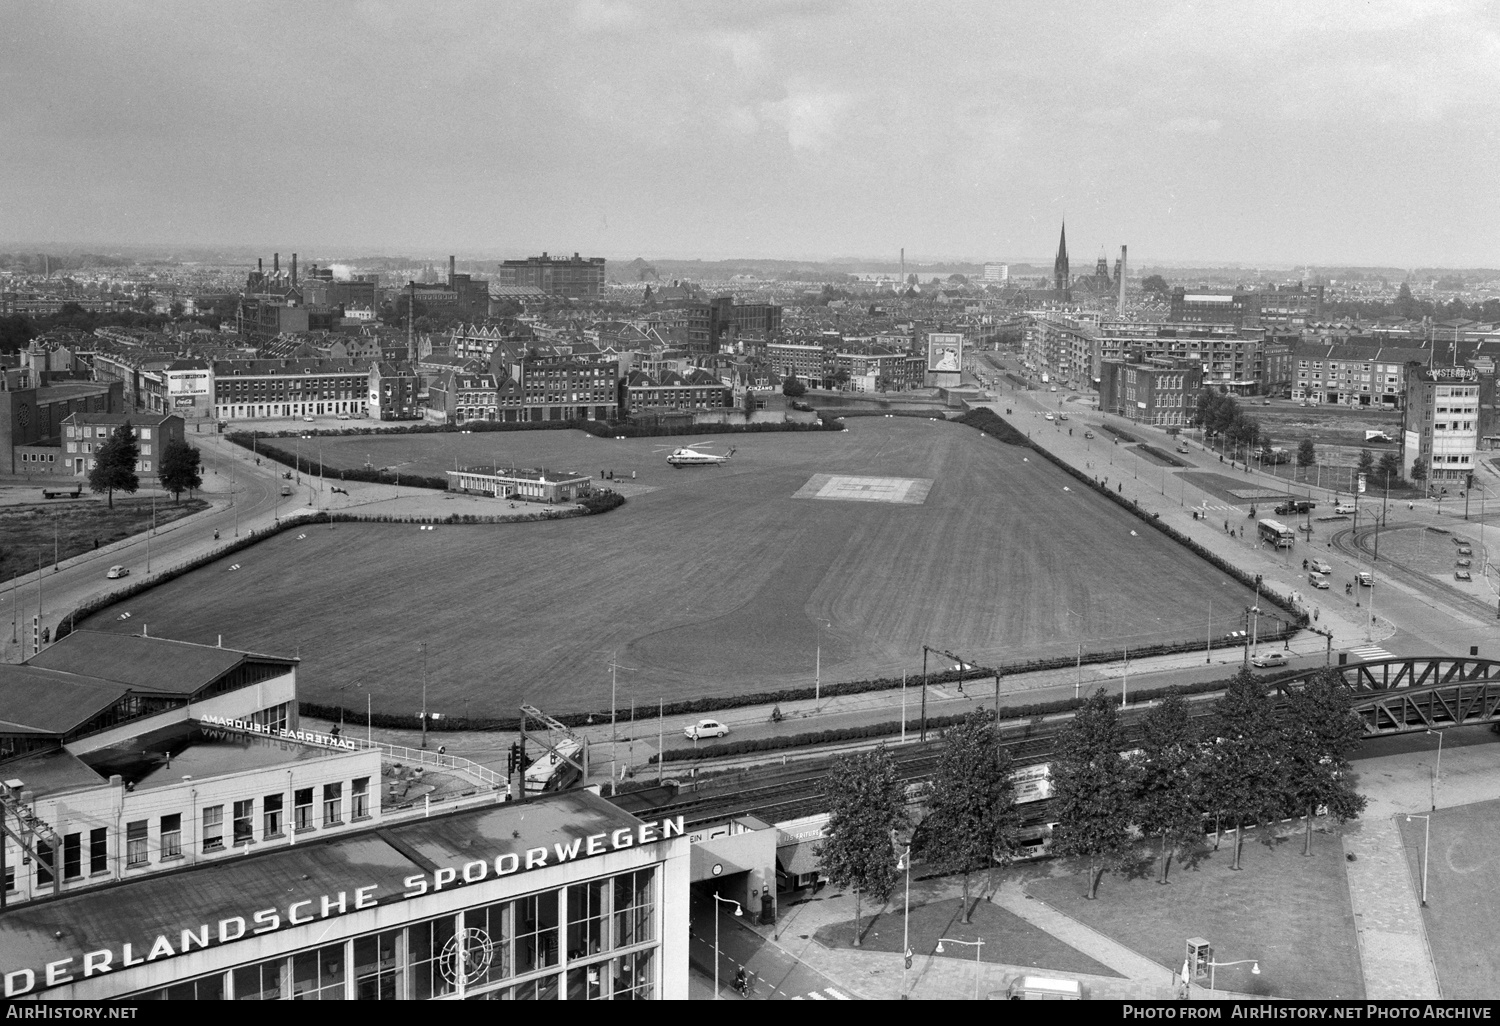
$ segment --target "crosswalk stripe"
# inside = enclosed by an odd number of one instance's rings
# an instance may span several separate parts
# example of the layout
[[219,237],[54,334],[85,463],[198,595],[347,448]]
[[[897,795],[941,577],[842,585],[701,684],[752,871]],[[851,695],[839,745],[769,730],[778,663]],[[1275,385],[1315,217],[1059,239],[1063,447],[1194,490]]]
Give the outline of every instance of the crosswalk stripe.
[[826,1000],[826,998],[821,994],[817,992],[812,992],[807,995],[808,998],[815,1000]]
[[828,993],[838,1000],[852,1000],[847,995],[832,987],[825,988]]
[[1371,645],[1351,649],[1352,653],[1366,660],[1384,660],[1397,658],[1392,653],[1378,646]]

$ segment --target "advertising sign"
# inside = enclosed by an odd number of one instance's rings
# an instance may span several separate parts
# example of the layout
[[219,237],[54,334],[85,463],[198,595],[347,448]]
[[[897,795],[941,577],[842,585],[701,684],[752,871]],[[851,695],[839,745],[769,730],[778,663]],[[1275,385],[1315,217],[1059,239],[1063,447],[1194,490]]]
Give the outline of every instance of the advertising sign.
[[959,373],[962,368],[962,352],[964,337],[961,333],[928,333],[928,347],[927,370],[931,372],[944,372]]
[[1362,473],[1357,476],[1357,492],[1360,494],[1365,494],[1366,490],[1366,475]]

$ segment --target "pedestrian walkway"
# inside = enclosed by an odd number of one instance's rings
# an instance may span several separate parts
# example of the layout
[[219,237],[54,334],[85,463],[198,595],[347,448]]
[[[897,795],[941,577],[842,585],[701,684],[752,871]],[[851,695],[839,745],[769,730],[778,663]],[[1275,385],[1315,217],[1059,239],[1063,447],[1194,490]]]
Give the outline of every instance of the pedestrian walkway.
[[811,991],[804,995],[796,995],[791,1000],[852,1000],[848,995],[833,987],[828,987],[820,991]]
[[1397,658],[1394,654],[1377,645],[1369,644],[1350,649],[1351,653],[1363,660],[1368,661],[1384,660]]

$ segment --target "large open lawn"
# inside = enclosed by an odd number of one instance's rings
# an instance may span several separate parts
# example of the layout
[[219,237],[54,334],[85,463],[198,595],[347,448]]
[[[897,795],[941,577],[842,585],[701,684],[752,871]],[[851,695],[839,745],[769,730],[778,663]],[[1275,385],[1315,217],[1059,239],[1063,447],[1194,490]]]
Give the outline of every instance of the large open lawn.
[[1396,818],[1411,870],[1414,894],[1421,891],[1424,850],[1432,858],[1427,870],[1427,905],[1422,914],[1443,998],[1450,1000],[1493,1000],[1500,991],[1500,946],[1493,941],[1497,889],[1500,885],[1500,801],[1489,801],[1436,811],[1432,816],[1429,838],[1423,819]]
[[[957,424],[912,418],[859,418],[843,433],[720,436],[740,450],[727,467],[674,471],[665,464],[660,439],[602,440],[571,431],[329,438],[322,456],[333,465],[372,463],[434,474],[457,461],[614,472],[655,489],[607,515],[563,521],[418,530],[416,525],[344,524],[289,533],[104,611],[86,625],[99,630],[150,630],[168,636],[301,656],[303,697],[324,701],[346,682],[361,680],[379,709],[403,714],[420,708],[422,660],[417,642],[426,641],[430,708],[450,716],[510,714],[527,699],[553,711],[608,708],[611,656],[618,657],[620,703],[811,684],[819,644],[824,682],[919,671],[924,643],[985,663],[1157,640],[1201,637],[1210,601],[1223,611],[1251,603],[1243,588],[1034,455]],[[865,499],[796,497],[798,492],[861,496]],[[352,688],[342,693],[352,709],[363,700]]]

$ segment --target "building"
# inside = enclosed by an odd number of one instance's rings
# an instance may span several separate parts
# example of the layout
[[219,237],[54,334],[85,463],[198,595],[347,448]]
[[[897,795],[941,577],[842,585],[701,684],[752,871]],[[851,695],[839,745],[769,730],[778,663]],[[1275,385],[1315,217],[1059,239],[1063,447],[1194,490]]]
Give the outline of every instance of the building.
[[795,377],[804,385],[811,388],[823,388],[831,375],[824,346],[801,343],[773,342],[766,345],[765,354],[773,372],[783,377]]
[[371,369],[378,361],[365,358],[326,359],[324,358],[214,361],[211,368],[214,412],[219,420],[299,418],[306,416],[338,415],[365,416],[369,410],[368,397]]
[[1411,467],[1420,458],[1427,465],[1427,484],[1433,491],[1466,489],[1475,470],[1480,424],[1480,380],[1478,372],[1467,366],[1430,367],[1420,363],[1408,363],[1404,369],[1406,411],[1403,435],[1402,475],[1411,480]]
[[1198,396],[1203,384],[1202,368],[1190,361],[1161,358],[1149,358],[1130,361],[1110,359],[1102,361],[1099,410],[1139,423],[1155,426],[1186,426],[1196,414]]
[[384,421],[413,420],[421,419],[422,414],[418,396],[421,380],[409,364],[382,360],[371,363],[367,375],[368,394],[367,405],[369,416]]
[[174,360],[162,372],[170,412],[187,420],[199,420],[215,417],[213,395],[213,365],[206,360],[198,358]]
[[1239,329],[1223,324],[1196,325],[1108,321],[1078,316],[1053,314],[1035,317],[1023,342],[1023,357],[1034,380],[1055,383],[1074,389],[1099,388],[1104,360],[1131,362],[1160,357],[1197,362],[1203,371],[1203,384],[1241,395],[1259,394],[1265,387],[1265,333],[1258,329]]
[[38,387],[31,385],[29,372],[19,370],[0,373],[0,460],[10,474],[68,473],[68,466],[62,458],[62,422],[75,413],[110,413],[124,410],[123,386],[120,382],[100,383],[77,382]]
[[454,369],[440,372],[428,382],[426,413],[429,418],[442,423],[462,424],[472,421],[497,421],[499,413],[499,385],[494,375],[470,369]]
[[446,472],[449,482],[449,490],[473,494],[489,495],[501,499],[516,499],[549,503],[572,503],[588,494],[592,487],[592,477],[571,471],[554,471],[544,468],[526,469],[490,467],[467,467],[460,470]]
[[1182,323],[1227,324],[1237,327],[1263,327],[1300,330],[1322,316],[1324,286],[1303,287],[1300,283],[1294,286],[1277,286],[1265,291],[1206,292],[1190,292],[1179,286],[1171,294],[1169,321]]
[[524,260],[508,260],[501,263],[495,283],[500,286],[531,286],[541,289],[548,295],[579,299],[596,299],[601,295],[605,278],[606,262],[604,258],[581,258],[577,252],[570,258],[552,258],[545,251],[538,257],[530,257]]
[[631,416],[698,410],[722,409],[736,406],[734,389],[706,370],[694,368],[684,375],[669,370],[657,380],[641,371],[632,372],[621,385],[621,407],[624,413]]
[[1374,345],[1346,344],[1298,343],[1292,350],[1293,372],[1290,393],[1292,399],[1311,403],[1400,409],[1404,401],[1408,382],[1404,368],[1411,362],[1425,363],[1429,354],[1425,350]]
[[692,850],[681,818],[643,820],[583,790],[511,802],[505,781],[463,759],[304,730],[297,721],[296,660],[132,635],[76,632],[21,665],[0,666],[0,767],[5,891],[0,893],[0,975],[6,999],[408,999],[455,998],[686,999]]
[[983,282],[1003,284],[1009,281],[1009,268],[1007,263],[985,263],[983,267]]
[[722,296],[705,303],[690,303],[680,308],[675,322],[685,330],[685,345],[689,352],[701,356],[707,356],[732,347],[740,335],[772,336],[781,329],[782,307],[772,304],[736,304],[732,296]]
[[144,484],[154,484],[160,472],[160,460],[163,450],[172,441],[185,442],[184,422],[182,418],[172,414],[79,412],[69,415],[63,422],[63,461],[74,477],[84,477],[93,469],[97,461],[93,455],[121,425],[130,424],[133,429],[139,450],[135,471]]
[[1054,293],[1059,300],[1066,301],[1069,297],[1070,278],[1069,273],[1069,261],[1066,243],[1065,223],[1061,226],[1058,250],[1054,262]]
[[502,419],[506,421],[613,420],[618,416],[619,394],[618,365],[617,361],[596,361],[565,356],[519,358],[505,369],[514,386],[501,392],[499,403]]

